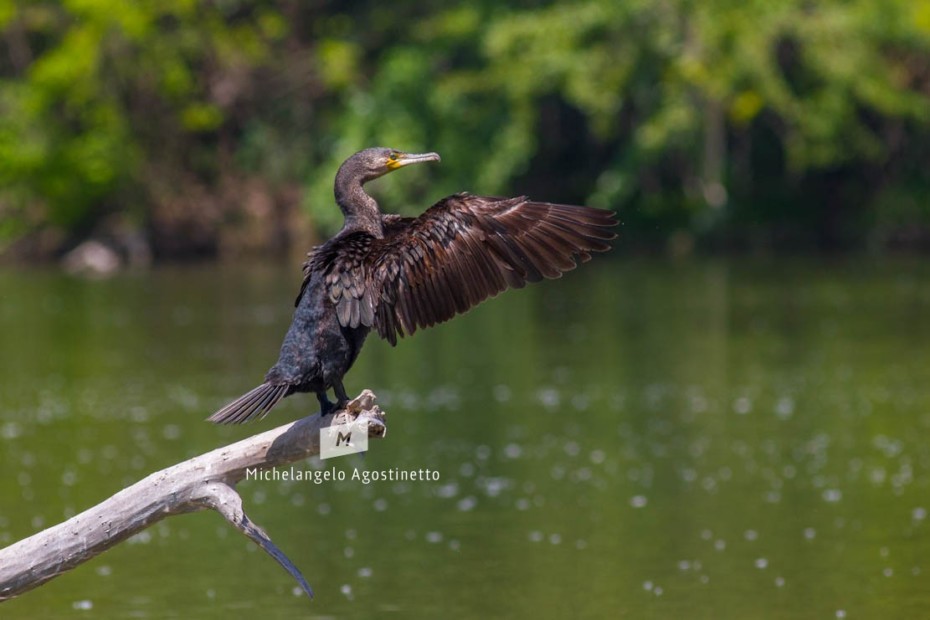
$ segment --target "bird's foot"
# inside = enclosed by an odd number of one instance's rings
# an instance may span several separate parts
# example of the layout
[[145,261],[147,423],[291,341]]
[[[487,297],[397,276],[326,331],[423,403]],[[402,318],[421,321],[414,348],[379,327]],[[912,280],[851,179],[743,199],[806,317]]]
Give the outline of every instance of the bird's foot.
[[326,397],[325,393],[319,393],[317,395],[320,407],[320,414],[322,418],[336,411],[336,406]]
[[321,418],[326,416],[343,410],[348,407],[349,401],[344,401],[340,400],[335,403],[328,401],[324,404],[321,403]]
[[337,398],[336,410],[342,410],[346,408],[351,400],[348,396],[346,392],[345,388],[341,381],[335,384],[334,387],[335,394]]
[[337,401],[335,404],[330,401],[329,400],[325,392],[318,392],[317,397],[320,404],[321,417],[324,417],[332,413],[345,409],[350,401],[343,388],[340,386],[336,388],[337,396]]

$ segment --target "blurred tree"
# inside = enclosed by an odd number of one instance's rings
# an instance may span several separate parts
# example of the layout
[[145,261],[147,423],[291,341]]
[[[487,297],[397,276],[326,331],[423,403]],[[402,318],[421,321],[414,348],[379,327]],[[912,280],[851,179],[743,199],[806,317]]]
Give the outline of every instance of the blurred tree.
[[[345,154],[372,142],[436,146],[445,156],[437,193],[467,188],[484,192],[505,192],[514,185],[555,200],[572,200],[620,210],[625,223],[641,235],[657,230],[662,238],[679,227],[698,234],[762,229],[765,237],[776,237],[786,221],[810,241],[828,245],[842,242],[846,227],[861,224],[861,211],[884,185],[895,187],[901,171],[887,165],[927,136],[930,113],[927,84],[930,37],[927,10],[904,0],[748,2],[668,0],[588,0],[575,2],[472,4],[436,11],[409,25],[410,35],[381,49],[370,79],[349,86],[340,133],[344,141],[311,184],[308,200],[324,205],[331,170]],[[403,201],[405,184],[386,189],[395,201]],[[861,188],[869,172],[881,178]]]
[[247,70],[270,60],[269,45],[287,31],[281,14],[258,4],[245,9],[234,3],[204,3],[187,0],[129,3],[113,0],[20,3],[7,0],[0,2],[0,26],[4,30],[6,50],[0,83],[0,205],[5,223],[0,234],[8,238],[36,227],[85,235],[105,215],[118,211],[138,226],[164,224],[172,229],[171,218],[194,221],[170,210],[171,198],[219,167],[217,146],[240,101],[253,86]]
[[19,3],[0,0],[0,240],[51,232],[52,248],[89,233],[116,215],[149,236],[160,254],[211,254],[244,247],[271,248],[287,245],[299,202],[317,226],[330,233],[339,223],[331,194],[332,176],[343,157],[373,144],[441,152],[444,164],[409,172],[404,181],[375,185],[389,208],[417,212],[444,194],[464,190],[485,193],[527,192],[544,199],[578,202],[619,210],[634,244],[700,238],[729,245],[764,246],[789,242],[822,247],[930,239],[930,209],[920,197],[930,183],[927,163],[930,116],[930,8],[907,0],[706,0],[583,0],[444,3],[432,0],[416,3],[258,1],[123,3],[110,0]]

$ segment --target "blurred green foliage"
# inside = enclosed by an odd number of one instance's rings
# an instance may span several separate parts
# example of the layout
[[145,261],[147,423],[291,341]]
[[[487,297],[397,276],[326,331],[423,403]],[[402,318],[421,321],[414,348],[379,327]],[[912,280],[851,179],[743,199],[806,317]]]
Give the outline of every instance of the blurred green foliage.
[[[388,208],[414,213],[449,192],[530,193],[537,198],[590,204],[620,211],[631,246],[700,241],[738,247],[877,247],[930,241],[930,208],[923,197],[930,185],[930,4],[905,0],[705,0],[586,0],[447,3],[164,1],[71,0],[29,3],[0,0],[0,244],[57,231],[55,249],[118,222],[146,235],[160,254],[221,252],[225,231],[255,227],[260,220],[286,231],[302,212],[325,234],[338,226],[339,211],[332,207],[332,177],[341,160],[371,144],[441,152],[443,165],[404,173],[403,182],[382,182],[373,189]],[[280,237],[268,233],[263,246],[276,247]],[[250,242],[233,235],[233,247]]]

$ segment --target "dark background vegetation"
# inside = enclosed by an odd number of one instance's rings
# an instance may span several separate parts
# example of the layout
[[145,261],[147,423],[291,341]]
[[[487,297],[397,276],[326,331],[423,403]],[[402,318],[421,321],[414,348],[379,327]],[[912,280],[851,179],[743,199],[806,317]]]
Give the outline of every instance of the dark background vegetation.
[[419,2],[120,0],[21,2],[0,0],[0,254],[19,260],[55,258],[89,237],[107,240],[128,254],[163,259],[297,252],[340,225],[330,190],[335,167],[352,152],[373,145],[442,153],[443,164],[408,171],[373,188],[385,208],[414,214],[448,193],[529,194],[539,199],[587,204],[619,211],[625,249],[685,253],[698,249],[748,251],[920,250],[930,248],[930,5],[909,0],[634,0]]

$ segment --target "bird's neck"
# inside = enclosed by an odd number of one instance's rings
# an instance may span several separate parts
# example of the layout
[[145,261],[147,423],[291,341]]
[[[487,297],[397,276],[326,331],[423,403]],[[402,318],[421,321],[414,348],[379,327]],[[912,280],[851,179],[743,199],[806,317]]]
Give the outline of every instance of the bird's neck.
[[344,214],[345,220],[343,231],[364,231],[377,238],[383,238],[381,214],[376,201],[363,190],[363,182],[356,176],[337,174],[335,186],[335,198],[338,205]]

